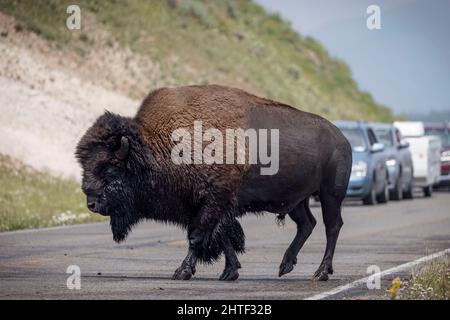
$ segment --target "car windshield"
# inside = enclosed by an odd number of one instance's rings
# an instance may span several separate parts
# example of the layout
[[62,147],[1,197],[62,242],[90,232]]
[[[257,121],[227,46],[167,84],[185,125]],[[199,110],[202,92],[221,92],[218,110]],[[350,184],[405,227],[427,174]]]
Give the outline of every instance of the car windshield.
[[342,132],[347,139],[350,143],[354,152],[365,152],[367,147],[362,131],[358,129],[341,129]]
[[431,129],[426,129],[425,131],[425,135],[431,136],[430,135],[438,136],[441,138],[442,144],[443,146],[447,146],[450,145],[450,135],[448,131],[447,130]]
[[377,139],[387,147],[389,147],[393,146],[393,141],[392,134],[390,129],[376,129],[375,132]]

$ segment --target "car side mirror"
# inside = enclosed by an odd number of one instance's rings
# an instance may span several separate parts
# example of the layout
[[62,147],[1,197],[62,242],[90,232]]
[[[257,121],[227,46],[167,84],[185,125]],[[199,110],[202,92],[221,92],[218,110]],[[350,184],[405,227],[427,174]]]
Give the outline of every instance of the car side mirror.
[[380,143],[374,143],[371,148],[370,151],[373,153],[383,151],[385,147],[384,144]]
[[401,140],[399,145],[399,149],[408,148],[410,145],[408,141],[402,140]]

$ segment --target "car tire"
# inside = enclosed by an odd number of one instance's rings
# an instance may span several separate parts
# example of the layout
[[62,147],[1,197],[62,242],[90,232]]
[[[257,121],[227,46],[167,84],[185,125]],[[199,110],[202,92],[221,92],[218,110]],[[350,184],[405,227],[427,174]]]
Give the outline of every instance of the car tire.
[[432,195],[433,188],[432,185],[428,185],[430,186],[427,186],[423,188],[424,196],[427,197],[431,197]]
[[406,199],[413,199],[414,197],[413,189],[412,184],[409,184],[408,188],[407,190],[403,192],[403,198]]
[[403,192],[402,190],[403,186],[403,182],[402,177],[400,174],[394,186],[394,189],[390,191],[389,198],[391,200],[395,200],[397,201],[402,200],[403,196]]
[[412,174],[409,182],[408,187],[403,193],[403,198],[406,199],[413,199],[414,197],[413,183],[414,179]]
[[369,194],[362,199],[364,205],[375,205],[376,203],[376,192],[374,186],[372,186],[372,187]]
[[378,203],[387,203],[389,199],[389,192],[388,187],[386,182],[383,189],[383,191],[379,194],[377,195],[376,199]]

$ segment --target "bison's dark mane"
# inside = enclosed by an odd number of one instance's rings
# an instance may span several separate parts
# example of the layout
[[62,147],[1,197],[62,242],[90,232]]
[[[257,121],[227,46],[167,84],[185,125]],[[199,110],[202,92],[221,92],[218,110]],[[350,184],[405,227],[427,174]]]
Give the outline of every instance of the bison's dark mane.
[[[148,219],[169,224],[173,224],[183,227],[190,233],[190,226],[195,223],[195,217],[200,209],[205,205],[204,198],[214,196],[214,190],[213,186],[207,187],[200,183],[200,179],[186,178],[192,174],[190,165],[180,165],[174,170],[174,165],[171,159],[164,157],[153,157],[159,152],[151,149],[152,145],[145,144],[135,121],[131,121],[130,125],[135,143],[134,148],[127,162],[130,172],[136,180],[130,184],[135,185],[134,190],[146,191],[139,193],[140,197],[135,204],[137,210],[136,214],[143,219]],[[224,246],[222,233],[232,235],[231,240],[236,252],[244,252],[245,237],[241,225],[234,220],[234,216],[239,209],[235,208],[235,212],[230,212],[229,219],[224,219],[224,222],[212,227],[212,230],[198,254],[200,261],[211,263],[219,258]],[[132,219],[130,226],[136,224]],[[204,190],[210,190],[206,195]],[[196,180],[197,184],[191,182]]]
[[[186,197],[185,186],[170,175],[169,165],[163,161],[159,161],[153,156],[153,152],[145,142],[134,119],[123,117],[106,111],[94,124],[82,138],[76,149],[76,156],[85,172],[92,172],[106,181],[114,181],[118,178],[123,179],[126,183],[117,182],[108,187],[118,193],[118,197],[109,202],[107,210],[111,217],[111,226],[114,240],[118,242],[125,240],[132,227],[142,220],[149,219],[187,228],[190,220],[190,213],[196,210],[192,192]],[[130,143],[129,146],[130,150],[126,159],[119,161],[114,157],[114,153],[120,144],[121,137],[126,137]],[[112,167],[115,173],[110,173]]]
[[[135,120],[107,112],[98,119],[81,140],[76,149],[76,155],[85,172],[91,172],[97,177],[101,178],[108,186],[105,192],[112,192],[114,196],[109,198],[106,210],[110,216],[110,221],[113,238],[116,242],[124,241],[135,224],[147,219],[180,226],[188,230],[193,218],[203,204],[203,198],[196,188],[205,190],[203,186],[197,186],[187,183],[188,167],[177,168],[182,171],[186,170],[185,176],[172,172],[174,166],[170,159],[155,156],[156,152],[145,142]],[[230,214],[230,219],[224,223],[215,226],[208,237],[208,241],[199,254],[200,261],[211,262],[219,258],[224,246],[222,242],[222,233],[234,234],[232,238],[234,248],[239,252],[244,251],[244,234],[240,225],[234,222]],[[123,136],[129,140],[129,155],[122,161],[118,161],[114,155]]]

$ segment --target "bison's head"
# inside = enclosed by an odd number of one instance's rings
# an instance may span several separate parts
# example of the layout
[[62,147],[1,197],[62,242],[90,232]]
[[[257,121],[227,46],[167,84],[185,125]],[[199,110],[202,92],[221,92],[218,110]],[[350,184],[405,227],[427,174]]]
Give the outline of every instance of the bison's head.
[[142,201],[145,197],[144,193],[146,188],[142,185],[146,180],[149,151],[145,148],[136,125],[132,119],[105,112],[84,135],[77,146],[76,155],[81,165],[83,171],[82,178],[82,189],[86,196],[88,209],[105,216],[110,216],[114,241],[120,242],[125,239],[132,226],[142,219]]

